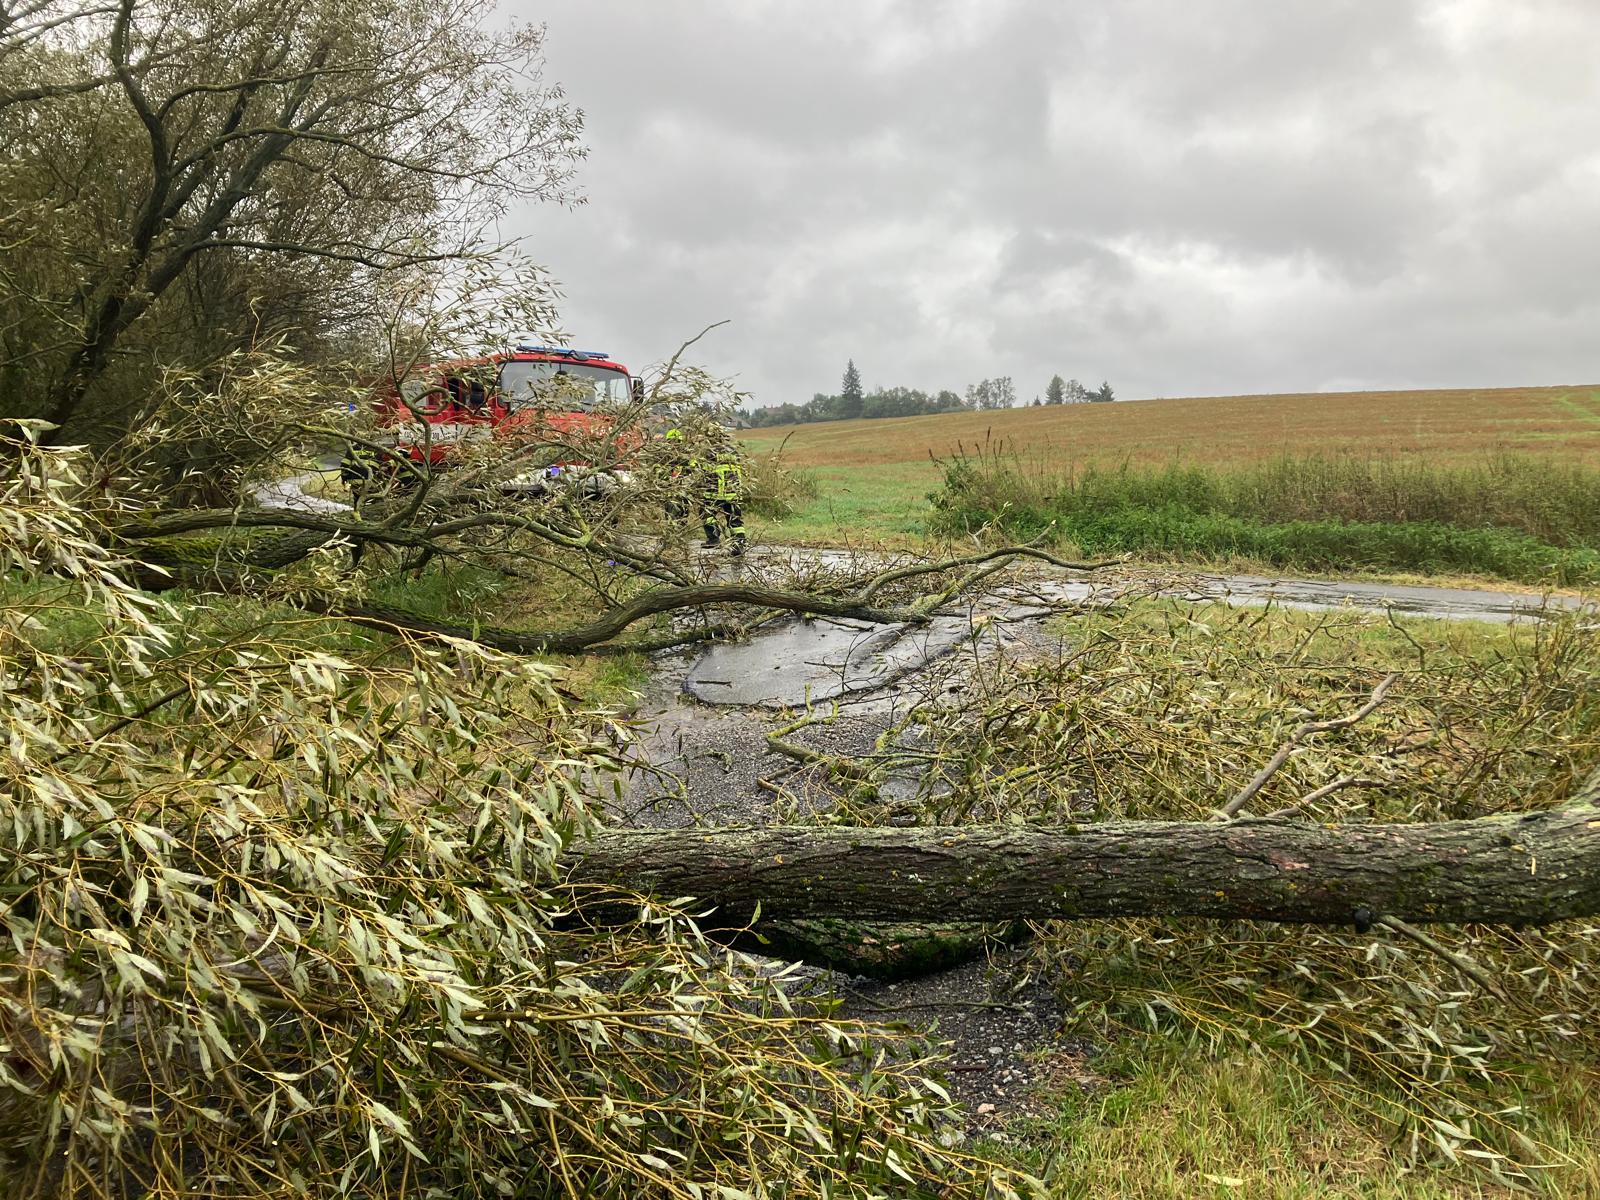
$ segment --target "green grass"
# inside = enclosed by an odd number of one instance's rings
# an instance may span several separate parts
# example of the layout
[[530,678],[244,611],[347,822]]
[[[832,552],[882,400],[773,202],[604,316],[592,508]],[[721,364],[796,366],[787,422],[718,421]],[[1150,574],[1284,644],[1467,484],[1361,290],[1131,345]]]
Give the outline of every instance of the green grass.
[[933,510],[926,496],[938,486],[941,472],[931,463],[899,463],[868,466],[815,467],[805,472],[816,482],[815,495],[794,500],[790,515],[761,524],[762,536],[769,541],[834,544],[852,537],[894,542],[927,536]]
[[[1089,556],[1130,552],[1147,557],[1180,560],[1212,559],[1247,560],[1309,572],[1367,572],[1406,571],[1429,575],[1477,575],[1526,583],[1570,587],[1600,582],[1600,554],[1593,549],[1556,547],[1519,533],[1497,529],[1461,529],[1441,524],[1417,523],[1394,524],[1321,521],[1262,524],[1235,517],[1194,513],[1177,507],[1155,510],[1126,508],[1098,514],[1072,515],[1058,523],[1059,534]],[[1030,535],[1039,531],[1024,529],[1017,532]]]
[[1556,402],[1560,408],[1582,420],[1600,425],[1600,393],[1590,392],[1586,398],[1580,399],[1573,396],[1562,397]]
[[[1060,1057],[1045,1112],[1012,1128],[1027,1147],[1021,1157],[1030,1168],[1047,1174],[1052,1196],[1070,1200],[1115,1196],[1138,1200],[1226,1198],[1406,1200],[1511,1195],[1512,1191],[1461,1166],[1408,1164],[1377,1114],[1345,1093],[1281,1062],[1241,1052],[1220,1055],[1194,1040],[1168,1035],[1128,1035],[1100,1057],[1088,1060]],[[1600,1176],[1591,1147],[1600,1134],[1594,1106],[1586,1102],[1593,1074],[1569,1068],[1560,1072],[1549,1101],[1538,1109],[1533,1128],[1539,1141],[1576,1160],[1555,1165],[1550,1182],[1555,1195],[1600,1195]]]
[[1270,460],[1228,469],[1172,463],[1163,467],[1064,467],[1047,460],[1022,458],[991,445],[947,461],[930,528],[946,535],[966,535],[990,528],[1016,538],[1046,537],[1073,543],[1087,554],[1128,553],[1161,559],[1243,560],[1307,571],[1407,571],[1428,574],[1470,574],[1540,585],[1575,586],[1600,582],[1600,470],[1583,465],[1509,454],[1446,464],[1410,459],[1311,456]]

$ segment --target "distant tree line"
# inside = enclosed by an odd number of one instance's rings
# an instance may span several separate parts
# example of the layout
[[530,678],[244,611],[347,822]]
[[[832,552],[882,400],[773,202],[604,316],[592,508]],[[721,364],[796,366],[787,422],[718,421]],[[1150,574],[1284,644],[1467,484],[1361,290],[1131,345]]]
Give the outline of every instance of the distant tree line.
[[969,385],[966,390],[966,407],[975,410],[990,410],[1010,408],[1016,406],[1017,392],[1010,376],[1003,376],[992,379],[985,379],[976,384]]
[[944,390],[932,395],[917,389],[902,387],[879,388],[864,395],[853,406],[844,395],[817,394],[808,402],[801,404],[788,403],[751,410],[742,414],[752,428],[850,419],[913,416],[964,410],[967,406],[955,392]]
[[[739,413],[751,428],[843,420],[914,416],[968,410],[995,410],[1019,406],[1015,382],[1007,375],[967,385],[963,395],[947,389],[931,394],[915,388],[899,387],[879,388],[869,393],[863,390],[860,374],[852,358],[847,365],[838,394],[817,393],[805,404],[786,403]],[[1032,405],[1113,401],[1114,394],[1108,381],[1092,392],[1076,380],[1065,381],[1058,374],[1051,379],[1043,400],[1036,396]]]
[[964,410],[968,406],[957,393],[944,389],[932,395],[919,389],[900,387],[879,388],[869,393],[864,391],[858,370],[852,359],[847,365],[838,394],[816,393],[811,400],[802,404],[786,403],[741,413],[752,428],[840,420],[913,416]]

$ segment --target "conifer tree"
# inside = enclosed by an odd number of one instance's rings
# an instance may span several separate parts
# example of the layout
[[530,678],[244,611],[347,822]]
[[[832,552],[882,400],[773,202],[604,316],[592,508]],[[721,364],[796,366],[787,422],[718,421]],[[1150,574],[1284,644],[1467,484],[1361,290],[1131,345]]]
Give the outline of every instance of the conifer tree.
[[864,397],[860,375],[852,359],[848,360],[841,387],[841,414],[844,419],[854,419],[862,415]]

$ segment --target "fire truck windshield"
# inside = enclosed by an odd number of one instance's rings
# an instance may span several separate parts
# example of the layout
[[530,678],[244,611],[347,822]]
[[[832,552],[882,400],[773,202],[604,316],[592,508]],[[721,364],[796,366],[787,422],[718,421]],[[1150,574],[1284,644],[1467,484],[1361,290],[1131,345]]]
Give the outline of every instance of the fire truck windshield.
[[533,405],[587,410],[601,403],[625,403],[630,399],[628,378],[624,372],[576,362],[512,361],[501,365],[500,392],[503,401],[512,411]]

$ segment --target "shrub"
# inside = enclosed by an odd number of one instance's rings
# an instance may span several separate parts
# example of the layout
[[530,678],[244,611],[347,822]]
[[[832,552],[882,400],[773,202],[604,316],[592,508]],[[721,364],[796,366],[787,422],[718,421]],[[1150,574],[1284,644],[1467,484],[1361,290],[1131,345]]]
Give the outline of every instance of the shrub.
[[811,473],[787,468],[782,461],[783,449],[782,445],[766,454],[748,456],[744,462],[743,493],[744,506],[749,513],[773,519],[780,519],[792,515],[799,503],[816,498],[819,493],[817,481]]
[[992,526],[1014,537],[1054,536],[1071,540],[1088,553],[1120,552],[1211,558],[1245,557],[1280,566],[1324,570],[1352,568],[1478,573],[1537,583],[1580,584],[1600,580],[1600,470],[1506,455],[1475,463],[1440,466],[1413,459],[1283,458],[1226,471],[1175,464],[1160,468],[1063,466],[1042,460],[1023,461],[1000,446],[983,446],[944,463],[944,487],[932,497],[937,532],[962,535]]

